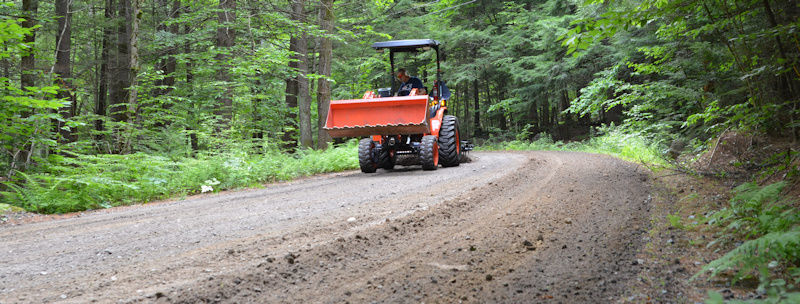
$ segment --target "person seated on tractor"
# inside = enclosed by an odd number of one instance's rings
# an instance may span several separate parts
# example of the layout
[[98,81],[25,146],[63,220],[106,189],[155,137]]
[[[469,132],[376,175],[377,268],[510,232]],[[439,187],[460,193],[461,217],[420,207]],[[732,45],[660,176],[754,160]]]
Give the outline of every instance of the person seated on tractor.
[[421,80],[417,77],[409,76],[406,71],[406,70],[402,68],[398,70],[397,77],[402,83],[397,93],[397,96],[407,96],[411,93],[412,89],[417,89],[417,95],[425,95],[426,91]]

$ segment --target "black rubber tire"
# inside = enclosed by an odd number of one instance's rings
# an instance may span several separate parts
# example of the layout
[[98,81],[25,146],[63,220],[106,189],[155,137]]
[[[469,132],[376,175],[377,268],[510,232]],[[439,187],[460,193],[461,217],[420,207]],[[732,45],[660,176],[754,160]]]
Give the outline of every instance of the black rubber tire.
[[440,162],[443,167],[451,167],[458,166],[461,160],[460,153],[460,133],[458,127],[458,121],[456,117],[451,115],[444,115],[441,128],[439,132],[439,136],[438,141]]
[[396,160],[394,151],[388,148],[384,147],[382,150],[377,153],[378,157],[378,167],[387,170],[392,170],[395,165],[395,160]]
[[436,137],[432,135],[427,135],[422,138],[421,145],[421,149],[419,157],[423,170],[435,170],[438,168],[439,154],[438,142]]
[[378,166],[373,157],[372,152],[375,146],[375,144],[371,138],[364,138],[359,141],[358,152],[358,156],[360,168],[362,172],[367,173],[373,173],[377,171]]

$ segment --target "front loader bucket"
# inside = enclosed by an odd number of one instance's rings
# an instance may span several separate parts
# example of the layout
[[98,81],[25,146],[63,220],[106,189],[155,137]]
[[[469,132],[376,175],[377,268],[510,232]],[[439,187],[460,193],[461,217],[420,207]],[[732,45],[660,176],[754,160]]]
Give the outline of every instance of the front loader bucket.
[[351,100],[337,100],[331,101],[325,128],[331,137],[357,137],[373,135],[397,135],[430,133],[430,127],[428,123],[428,95],[414,96],[374,98]]

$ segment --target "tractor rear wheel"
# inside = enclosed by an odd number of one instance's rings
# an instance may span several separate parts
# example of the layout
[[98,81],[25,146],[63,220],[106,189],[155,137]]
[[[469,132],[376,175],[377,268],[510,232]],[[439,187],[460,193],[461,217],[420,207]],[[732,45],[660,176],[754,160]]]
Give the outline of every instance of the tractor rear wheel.
[[438,166],[439,158],[439,151],[438,142],[436,137],[432,135],[427,135],[422,138],[421,145],[421,149],[419,157],[422,165],[423,170],[436,170]]
[[373,152],[375,145],[371,138],[364,138],[359,141],[358,152],[359,163],[361,171],[365,173],[373,173],[377,171],[378,166],[373,157]]
[[396,160],[395,151],[385,146],[377,153],[378,157],[378,167],[388,170],[392,170],[394,168]]
[[456,117],[451,115],[444,115],[441,128],[439,132],[439,136],[438,140],[440,161],[443,167],[452,167],[460,165],[460,134],[458,126],[458,121]]

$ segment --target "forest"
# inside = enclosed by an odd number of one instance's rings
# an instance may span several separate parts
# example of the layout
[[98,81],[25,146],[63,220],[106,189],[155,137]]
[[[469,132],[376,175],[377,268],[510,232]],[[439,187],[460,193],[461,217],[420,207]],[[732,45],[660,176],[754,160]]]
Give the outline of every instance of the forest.
[[[56,0],[16,0],[0,2],[0,174],[1,203],[39,213],[60,213],[104,208],[196,193],[249,186],[319,173],[357,168],[354,140],[333,139],[323,129],[330,100],[359,98],[365,91],[387,86],[392,81],[388,55],[371,49],[373,42],[406,39],[434,39],[442,43],[442,78],[453,93],[448,110],[460,118],[462,134],[481,147],[506,147],[545,140],[564,144],[606,136],[637,137],[665,164],[680,156],[691,159],[709,151],[712,162],[722,137],[737,133],[753,142],[782,142],[787,148],[765,156],[762,163],[736,163],[770,176],[781,173],[778,185],[765,190],[750,184],[748,191],[767,191],[775,196],[797,180],[796,142],[800,137],[800,8],[797,1],[753,0],[524,0],[502,1],[474,0]],[[785,270],[797,281],[797,241],[785,236],[797,232],[797,208],[778,211],[789,224],[778,230],[764,229],[749,238],[781,232],[783,246],[794,248],[794,256],[781,256],[796,263]],[[402,58],[400,65],[429,84],[438,72],[430,52]],[[719,217],[730,220],[742,212],[730,209]],[[771,263],[764,259],[723,265],[715,272],[738,263]],[[772,275],[761,278],[766,282],[776,282]]]
[[[332,139],[320,129],[329,100],[353,98],[390,82],[387,56],[370,49],[371,42],[396,39],[432,38],[443,42],[443,78],[454,93],[450,105],[462,122],[463,132],[476,140],[525,140],[546,133],[556,140],[585,140],[599,126],[611,124],[642,135],[662,147],[681,139],[696,148],[728,128],[793,139],[798,138],[798,73],[797,6],[794,1],[428,1],[204,1],[168,0],[46,1],[4,1],[1,10],[3,117],[0,169],[6,179],[78,156],[147,154],[171,157],[197,157],[234,151],[255,154],[327,148]],[[425,54],[407,60],[411,72],[429,83],[436,68]]]

